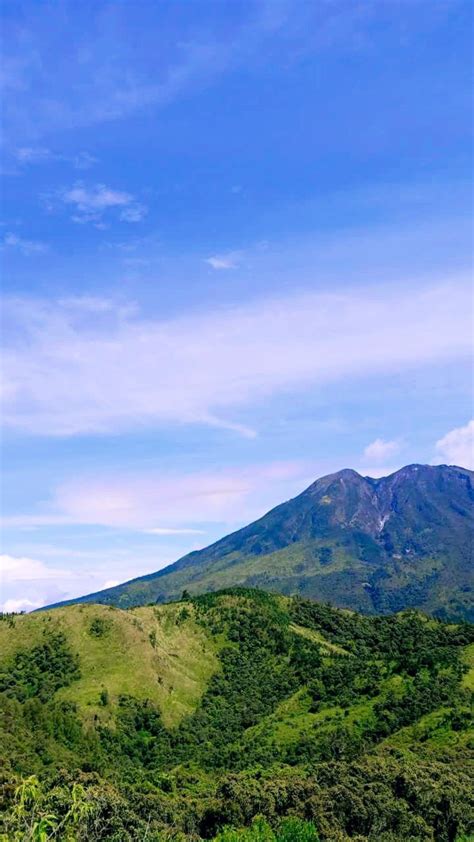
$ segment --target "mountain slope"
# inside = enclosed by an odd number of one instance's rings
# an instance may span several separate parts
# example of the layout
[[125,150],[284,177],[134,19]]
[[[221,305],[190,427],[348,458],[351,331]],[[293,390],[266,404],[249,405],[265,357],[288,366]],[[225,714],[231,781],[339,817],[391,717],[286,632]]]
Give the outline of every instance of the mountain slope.
[[76,600],[118,605],[124,607],[179,598],[184,588],[193,594],[235,585],[259,587],[289,595],[296,594],[369,613],[385,613],[409,607],[416,607],[441,617],[474,619],[472,564],[474,524],[474,473],[458,467],[410,465],[381,480],[363,477],[352,470],[345,470],[319,479],[297,497],[275,508],[259,520],[199,551],[193,552],[160,571]]
[[[275,826],[287,815],[313,821],[321,842],[407,842],[451,842],[473,829],[472,769],[474,759],[470,702],[472,698],[474,625],[446,624],[414,612],[373,618],[307,601],[251,590],[233,589],[171,604],[124,610],[97,605],[78,605],[22,616],[0,615],[0,839],[32,838],[25,832],[44,815],[70,833],[60,836],[51,830],[41,838],[97,841],[103,839],[195,842],[212,838],[224,825],[247,826],[259,813]],[[31,792],[31,774],[37,775],[34,793],[15,806],[15,792]],[[239,839],[232,831],[226,842]],[[309,839],[291,834],[284,839]]]

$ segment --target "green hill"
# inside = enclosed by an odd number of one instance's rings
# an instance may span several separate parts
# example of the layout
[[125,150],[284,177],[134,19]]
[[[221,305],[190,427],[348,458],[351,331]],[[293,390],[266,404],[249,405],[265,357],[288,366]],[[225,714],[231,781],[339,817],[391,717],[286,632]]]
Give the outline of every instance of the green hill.
[[348,469],[319,479],[296,498],[275,508],[259,520],[206,548],[188,555],[163,570],[76,600],[128,607],[179,598],[184,588],[194,595],[231,586],[257,587],[289,595],[299,595],[372,614],[384,614],[409,608],[416,608],[444,619],[474,619],[473,579],[474,515],[474,497],[473,472],[457,467],[411,465],[387,477],[375,480]]
[[[474,627],[466,623],[448,624],[411,611],[385,617],[368,617],[313,602],[244,589],[233,589],[172,603],[124,610],[102,605],[82,604],[34,614],[3,616],[0,626],[0,697],[2,710],[0,799],[3,839],[132,840],[197,842],[202,839],[302,842],[361,842],[452,841],[474,831],[472,779],[474,742],[471,709],[474,680]],[[254,823],[253,831],[238,830]]]

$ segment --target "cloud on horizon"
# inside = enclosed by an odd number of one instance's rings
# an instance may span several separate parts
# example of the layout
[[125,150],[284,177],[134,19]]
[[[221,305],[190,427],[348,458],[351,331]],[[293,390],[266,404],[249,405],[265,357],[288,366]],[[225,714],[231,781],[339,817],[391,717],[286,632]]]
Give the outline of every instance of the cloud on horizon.
[[[97,591],[137,576],[156,571],[173,559],[155,556],[153,562],[149,559],[124,559],[104,552],[93,565],[84,563],[79,567],[57,567],[50,565],[39,559],[10,554],[0,555],[0,611],[9,612],[31,611],[44,605],[79,596],[84,593]],[[110,572],[120,575],[119,579],[110,579]]]

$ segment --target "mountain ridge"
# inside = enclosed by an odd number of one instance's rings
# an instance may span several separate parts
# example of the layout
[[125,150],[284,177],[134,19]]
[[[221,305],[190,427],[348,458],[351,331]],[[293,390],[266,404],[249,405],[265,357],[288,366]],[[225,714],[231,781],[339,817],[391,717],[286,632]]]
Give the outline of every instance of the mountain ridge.
[[288,595],[296,594],[371,613],[387,613],[407,607],[419,608],[440,617],[474,619],[472,592],[472,568],[474,472],[457,466],[411,464],[383,478],[364,477],[352,469],[344,469],[317,479],[297,496],[276,506],[257,520],[202,549],[191,552],[164,568],[113,587],[58,604],[94,601],[124,607],[179,598],[184,589],[197,593],[232,586],[261,587]]

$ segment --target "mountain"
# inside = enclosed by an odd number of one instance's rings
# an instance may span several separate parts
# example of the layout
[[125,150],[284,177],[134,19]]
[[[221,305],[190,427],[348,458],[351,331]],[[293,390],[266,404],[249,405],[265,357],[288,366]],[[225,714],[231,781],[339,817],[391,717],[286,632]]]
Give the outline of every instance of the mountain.
[[[0,839],[5,840],[59,840],[129,842],[198,842],[216,838],[216,842],[415,842],[461,842],[474,827],[473,791],[474,747],[470,708],[474,683],[474,625],[445,623],[412,611],[384,617],[370,617],[305,600],[246,589],[230,589],[177,602],[122,610],[109,605],[81,604],[25,615],[0,615]],[[244,829],[262,815],[253,832]]]
[[440,617],[474,619],[473,581],[474,491],[474,472],[457,467],[410,465],[380,480],[364,477],[349,469],[320,478],[296,498],[280,505],[255,522],[203,549],[189,554],[160,571],[81,598],[74,602],[96,602],[127,607],[179,598],[185,588],[192,594],[233,586],[257,587],[289,595],[295,594],[372,614],[383,614],[413,606]]

